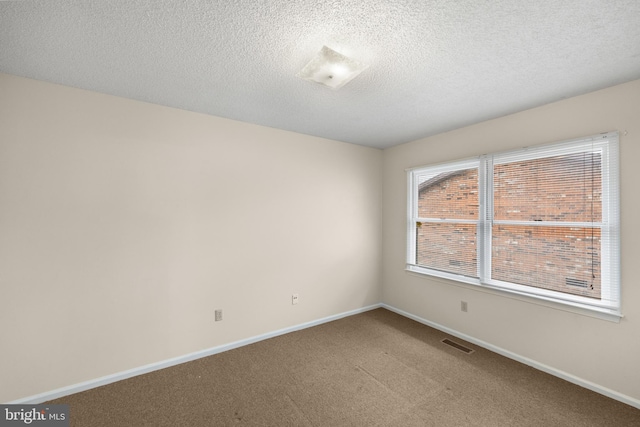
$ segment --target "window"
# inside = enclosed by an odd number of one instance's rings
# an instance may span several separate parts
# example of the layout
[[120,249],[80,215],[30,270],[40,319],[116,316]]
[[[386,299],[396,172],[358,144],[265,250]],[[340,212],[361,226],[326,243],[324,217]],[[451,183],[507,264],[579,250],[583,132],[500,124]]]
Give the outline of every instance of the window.
[[620,316],[619,245],[618,134],[613,132],[578,140],[482,156],[474,159],[412,169],[408,172],[409,198],[407,270],[422,273]]

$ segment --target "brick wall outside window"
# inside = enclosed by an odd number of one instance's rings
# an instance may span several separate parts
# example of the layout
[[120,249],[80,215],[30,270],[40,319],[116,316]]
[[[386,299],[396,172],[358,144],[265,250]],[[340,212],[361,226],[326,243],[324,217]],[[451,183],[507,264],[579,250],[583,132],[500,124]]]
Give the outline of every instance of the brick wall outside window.
[[[424,223],[417,229],[417,263],[434,269],[472,276],[477,276],[477,267],[476,226],[472,224],[458,224]],[[477,219],[479,206],[478,191],[478,169],[470,169],[459,173],[446,173],[439,176],[444,179],[433,179],[421,186],[419,192],[418,213],[421,218]]]
[[[600,299],[600,262],[601,238],[599,229],[587,227],[563,227],[508,225],[494,225],[492,233],[492,278],[499,280]],[[528,221],[569,221],[580,222],[599,221],[601,217],[601,196],[600,159],[581,154],[537,159],[494,166],[494,219]],[[476,225],[462,224],[422,223],[417,230],[417,263],[430,268],[477,277]],[[419,187],[419,216],[425,218],[478,219],[478,174],[476,168],[454,173],[442,174]],[[568,167],[576,173],[556,173]]]

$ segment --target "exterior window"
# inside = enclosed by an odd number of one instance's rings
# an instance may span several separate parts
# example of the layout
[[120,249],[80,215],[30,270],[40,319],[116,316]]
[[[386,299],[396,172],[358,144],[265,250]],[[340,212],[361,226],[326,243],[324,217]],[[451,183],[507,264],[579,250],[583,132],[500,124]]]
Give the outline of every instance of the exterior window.
[[407,270],[414,271],[584,308],[620,316],[619,266],[618,135],[613,132],[579,140],[503,153],[497,153],[470,160],[409,170],[409,202]]

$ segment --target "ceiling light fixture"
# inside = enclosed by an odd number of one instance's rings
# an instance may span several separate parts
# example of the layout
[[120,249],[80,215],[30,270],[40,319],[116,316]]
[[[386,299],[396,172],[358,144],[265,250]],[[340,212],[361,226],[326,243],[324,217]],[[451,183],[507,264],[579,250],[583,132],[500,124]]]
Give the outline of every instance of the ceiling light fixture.
[[349,58],[325,46],[323,46],[319,53],[298,73],[298,77],[327,86],[333,89],[338,89],[350,81],[367,68],[369,66]]

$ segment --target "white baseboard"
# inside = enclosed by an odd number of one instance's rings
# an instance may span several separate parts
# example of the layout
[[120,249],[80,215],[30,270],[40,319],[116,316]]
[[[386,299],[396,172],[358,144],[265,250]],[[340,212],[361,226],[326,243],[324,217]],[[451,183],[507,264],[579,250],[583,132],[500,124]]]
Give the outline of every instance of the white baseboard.
[[271,338],[336,320],[382,307],[382,303],[368,306],[334,315],[267,333],[245,339],[165,360],[94,379],[16,400],[6,403],[11,404],[37,404],[94,388],[136,376],[173,366],[223,352]]
[[603,395],[640,409],[640,400],[631,397],[538,362],[467,335],[386,304],[376,304],[334,315],[256,336],[177,357],[139,367],[49,391],[9,402],[9,404],[36,404],[55,399],[147,373],[184,363],[254,343],[277,336],[304,329],[382,307],[398,314],[462,339],[499,354]]
[[634,407],[640,409],[640,400],[631,397],[557,369],[528,358],[467,335],[447,327],[385,304],[381,304],[381,307],[446,333],[477,345],[484,348],[542,371],[598,393]]

